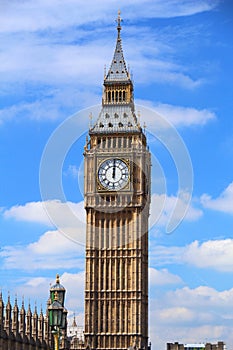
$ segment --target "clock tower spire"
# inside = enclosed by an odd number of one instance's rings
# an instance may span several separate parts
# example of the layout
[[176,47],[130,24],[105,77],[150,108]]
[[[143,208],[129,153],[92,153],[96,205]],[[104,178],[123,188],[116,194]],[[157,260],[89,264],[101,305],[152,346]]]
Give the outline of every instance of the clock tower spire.
[[148,349],[148,225],[150,198],[150,170],[151,162],[146,137],[136,117],[134,103],[133,84],[126,66],[122,48],[121,31],[121,17],[118,11],[117,26],[117,39],[113,58],[108,71],[104,78],[103,86],[102,109],[96,121],[89,129],[89,139],[85,147],[85,168],[84,191],[87,227],[86,232],[86,270],[85,293],[85,329],[84,333],[86,346],[92,349],[110,349],[125,350],[131,347],[137,349]]
[[117,26],[118,36],[117,34],[116,46],[111,64],[107,74],[104,78],[104,86],[102,100],[102,109],[98,119],[90,133],[96,133],[117,132],[121,133],[128,132],[140,132],[140,127],[136,118],[134,104],[133,83],[130,77],[130,74],[127,68],[123,53],[121,35],[120,36],[121,28],[121,24],[122,20],[120,16],[120,10],[118,13]]

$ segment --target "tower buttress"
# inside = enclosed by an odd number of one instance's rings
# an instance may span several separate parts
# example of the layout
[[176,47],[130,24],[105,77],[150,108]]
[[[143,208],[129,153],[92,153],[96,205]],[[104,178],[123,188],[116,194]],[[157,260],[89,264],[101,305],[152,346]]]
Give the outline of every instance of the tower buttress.
[[18,334],[19,330],[19,311],[17,303],[17,298],[15,298],[15,303],[13,309],[13,313],[12,326],[12,330],[15,336]]
[[32,336],[35,341],[37,340],[38,336],[38,318],[37,307],[35,306],[34,312],[32,318]]
[[44,316],[42,311],[42,307],[41,309],[40,316],[39,315],[38,331],[38,336],[40,341],[42,342],[44,339]]
[[2,297],[2,291],[0,294],[0,326],[2,330],[4,327],[4,303]]
[[6,332],[7,332],[8,336],[9,336],[12,330],[12,308],[10,300],[10,296],[8,293],[8,299],[5,310],[5,323],[4,327]]
[[46,314],[44,318],[44,338],[46,343],[48,344],[51,338],[51,334],[49,324],[49,319],[48,308],[51,304],[51,299],[48,299],[47,304],[47,309]]
[[22,304],[20,311],[20,317],[19,326],[19,330],[21,337],[24,337],[26,330],[26,322],[25,324],[26,316],[26,312],[24,306],[24,301],[23,299]]
[[31,338],[32,334],[32,314],[30,304],[29,302],[28,309],[26,316],[26,334],[29,339]]

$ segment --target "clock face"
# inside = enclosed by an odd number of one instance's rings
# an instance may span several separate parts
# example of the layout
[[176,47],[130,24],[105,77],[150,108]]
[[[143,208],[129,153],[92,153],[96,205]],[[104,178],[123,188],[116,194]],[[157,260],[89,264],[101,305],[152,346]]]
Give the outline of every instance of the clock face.
[[111,158],[104,161],[100,164],[98,171],[98,179],[100,184],[105,188],[109,190],[119,190],[124,188],[128,182],[129,178],[129,169],[127,164],[123,160],[115,158]]

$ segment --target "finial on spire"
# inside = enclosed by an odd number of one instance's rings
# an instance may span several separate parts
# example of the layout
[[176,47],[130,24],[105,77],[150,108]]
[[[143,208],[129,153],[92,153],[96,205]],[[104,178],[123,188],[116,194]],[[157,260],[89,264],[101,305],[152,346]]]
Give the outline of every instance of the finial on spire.
[[59,274],[56,274],[56,283],[59,284],[60,282],[60,278]]
[[143,125],[144,132],[145,134],[146,129],[146,125],[145,121]]
[[35,312],[37,312],[37,301],[35,301]]
[[128,63],[128,77],[130,80],[130,65]]
[[93,116],[91,112],[89,115],[89,125],[90,129],[92,126],[92,122]]
[[27,312],[27,315],[31,315],[31,309],[30,298],[29,300]]
[[139,110],[137,114],[138,116],[138,125],[140,128],[140,120],[141,114]]
[[121,24],[122,20],[121,16],[121,12],[122,11],[118,10],[118,17],[116,21],[117,23],[118,37],[119,38],[120,38]]
[[106,65],[104,65],[104,80],[106,77]]

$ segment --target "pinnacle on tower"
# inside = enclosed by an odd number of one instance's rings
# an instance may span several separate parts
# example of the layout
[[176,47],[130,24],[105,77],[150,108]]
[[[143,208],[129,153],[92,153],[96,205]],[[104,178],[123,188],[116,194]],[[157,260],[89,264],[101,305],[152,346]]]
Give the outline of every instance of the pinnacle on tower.
[[123,81],[128,81],[129,79],[129,75],[128,73],[126,64],[123,53],[121,35],[120,36],[121,27],[122,29],[121,24],[122,20],[120,16],[120,11],[118,11],[118,16],[117,20],[116,20],[118,24],[117,27],[118,34],[116,44],[116,46],[111,64],[108,72],[106,77],[105,78],[104,82]]
[[102,109],[94,126],[90,125],[90,134],[106,134],[118,132],[119,133],[140,133],[141,129],[138,123],[135,113],[133,87],[124,57],[122,46],[121,33],[121,25],[122,19],[119,11],[117,20],[117,36],[116,45],[111,64],[107,74],[104,76],[104,88],[102,102]]

